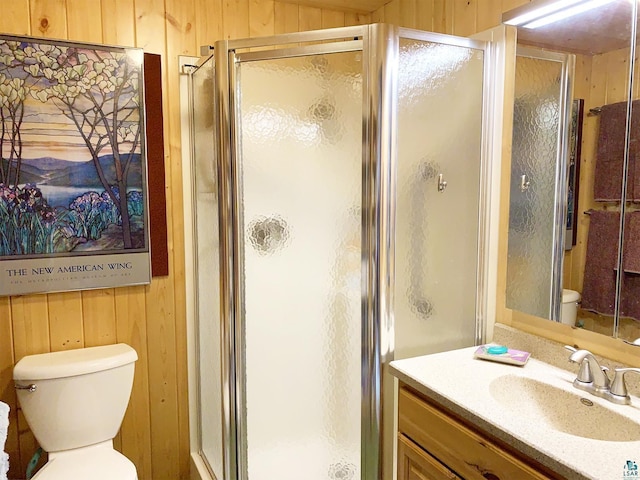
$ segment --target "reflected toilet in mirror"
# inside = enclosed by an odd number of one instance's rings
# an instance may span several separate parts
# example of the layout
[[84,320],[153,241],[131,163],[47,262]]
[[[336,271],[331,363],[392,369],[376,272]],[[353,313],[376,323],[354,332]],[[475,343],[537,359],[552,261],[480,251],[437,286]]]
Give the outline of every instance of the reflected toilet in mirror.
[[[636,144],[640,139],[640,107],[638,86],[629,84],[634,67],[632,28],[637,7],[630,0],[612,0],[608,2],[579,2],[570,7],[560,7],[562,2],[535,0],[503,14],[503,22],[517,27],[518,47],[515,94],[510,196],[506,299],[506,308],[632,341],[640,336],[640,168],[635,169]],[[572,303],[576,313],[575,323],[563,315]],[[540,8],[559,9],[542,18]],[[567,291],[575,292],[579,299],[567,301]]]

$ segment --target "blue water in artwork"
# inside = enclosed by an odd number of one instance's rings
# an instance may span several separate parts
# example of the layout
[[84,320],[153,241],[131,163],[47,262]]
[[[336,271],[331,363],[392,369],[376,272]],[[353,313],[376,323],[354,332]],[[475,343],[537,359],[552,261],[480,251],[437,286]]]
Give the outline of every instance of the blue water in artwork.
[[86,187],[68,187],[44,185],[37,185],[41,191],[48,204],[54,207],[61,206],[67,208],[69,208],[70,203],[76,198],[89,191],[96,191],[96,193],[101,194],[104,189],[94,189]]

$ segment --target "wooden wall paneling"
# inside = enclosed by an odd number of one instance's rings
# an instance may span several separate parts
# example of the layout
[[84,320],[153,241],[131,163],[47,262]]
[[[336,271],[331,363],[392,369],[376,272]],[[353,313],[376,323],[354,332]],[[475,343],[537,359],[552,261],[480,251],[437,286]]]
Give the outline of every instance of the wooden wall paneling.
[[135,30],[135,46],[143,49],[148,53],[153,53],[162,55],[166,54],[165,16],[164,0],[134,0]]
[[502,0],[481,0],[478,4],[476,26],[478,32],[481,32],[499,25],[502,23],[502,15],[503,11]]
[[66,0],[66,19],[67,23],[68,39],[71,40],[92,43],[102,43],[103,38],[102,31],[102,14],[101,5],[94,0]]
[[478,6],[477,0],[453,0],[453,34],[466,37],[475,33],[478,31],[476,23]]
[[249,25],[249,0],[223,0],[223,30],[224,38],[231,39],[239,39],[249,37],[250,28]]
[[291,33],[298,32],[299,18],[298,5],[278,1],[274,1],[274,30],[275,34]]
[[299,8],[299,30],[302,32],[311,30],[315,30],[322,29],[322,10],[318,8],[300,5]]
[[[530,2],[532,0],[502,0],[502,11],[505,12],[523,5]],[[482,0],[483,2],[486,0]]]
[[115,289],[115,298],[117,341],[128,344],[136,350],[138,357],[135,367],[134,382],[130,402],[121,429],[121,451],[136,464],[139,480],[152,480],[152,461],[150,404],[149,381],[149,358],[147,350],[147,319],[144,286],[134,286]]
[[275,5],[274,0],[250,0],[249,7],[249,36],[254,37],[271,36],[275,34]]
[[293,4],[276,1],[274,4],[274,32],[277,34],[290,33],[299,32],[299,8],[297,4]]
[[13,368],[15,361],[13,343],[12,320],[12,315],[10,301],[10,297],[0,297],[0,400],[8,405],[10,409],[9,418],[9,426],[4,450],[9,454],[11,461],[11,469],[9,473],[9,478],[14,478],[18,476],[18,470],[16,467],[21,464],[18,432],[17,407],[17,401],[13,384]]
[[67,33],[65,0],[30,0],[30,6],[31,36],[44,37],[56,39],[67,39]]
[[112,45],[133,47],[136,43],[135,26],[135,18],[134,3],[129,0],[101,0],[101,5],[102,13],[101,17],[102,25],[102,42],[108,45]]
[[30,15],[29,0],[12,0],[2,2],[2,15],[0,15],[0,33],[22,35],[30,35]]
[[[169,364],[175,372],[175,390],[171,393],[176,402],[177,424],[177,436],[169,442],[178,452],[178,475],[174,478],[181,478],[190,469],[189,436],[188,384],[188,375],[186,362],[187,354],[185,317],[176,313],[186,311],[184,240],[183,194],[182,189],[181,128],[179,76],[178,56],[183,55],[198,55],[199,51],[194,26],[196,12],[194,2],[186,2],[182,0],[166,0],[166,18],[172,20],[167,22],[167,57],[166,68],[168,107],[169,165],[170,165],[167,196],[170,200],[171,207],[167,212],[167,225],[171,230],[173,262],[172,279],[166,282],[174,301],[171,307],[172,314],[167,319],[167,327],[174,326],[174,335],[172,348],[167,351],[175,353],[168,356]],[[160,329],[155,333],[170,334],[171,328]]]
[[416,28],[420,30],[429,31],[434,31],[433,27],[434,9],[434,0],[419,0],[416,5]]
[[453,34],[453,7],[452,0],[434,0],[433,19],[433,31],[439,33]]
[[[50,350],[49,337],[48,304],[44,295],[32,295],[11,298],[12,311],[14,352],[16,362],[28,355],[47,352]],[[19,474],[18,478],[23,478],[30,459],[38,446],[19,407],[17,413],[17,427],[19,438],[20,455],[18,469]]]
[[396,25],[400,25],[401,18],[400,9],[400,0],[393,0],[384,6],[384,23],[392,24]]
[[52,351],[59,351],[80,348],[84,347],[84,342],[82,300],[81,292],[65,292],[48,295],[49,327],[50,347]]
[[321,13],[321,18],[322,28],[325,29],[341,27],[345,27],[345,13],[337,11],[323,9]]
[[38,353],[44,353],[50,351],[49,338],[49,313],[45,295],[24,295],[26,296],[11,297],[11,314],[13,322],[13,346],[16,362],[26,355],[32,355]]
[[[223,31],[223,0],[196,0],[195,9],[196,7],[196,37],[198,47],[205,45],[213,46],[215,42],[224,38]],[[199,51],[196,53],[199,55]]]
[[180,457],[178,431],[179,433],[177,361],[176,346],[176,320],[174,308],[173,287],[171,279],[167,277],[157,277],[146,289],[147,335],[147,351],[149,358],[149,408],[151,419],[152,449],[152,479],[180,479]]
[[417,8],[418,0],[400,0],[400,26],[408,28],[418,28],[418,19],[417,17],[418,13]]
[[385,10],[384,6],[380,8],[371,13],[371,23],[381,23],[385,22],[384,13]]
[[100,289],[83,292],[84,347],[88,347],[113,344],[117,342],[116,318],[115,297],[115,289]]
[[629,76],[628,72],[630,63],[630,56],[629,49],[621,49],[606,54],[607,62],[606,68],[607,76],[607,94],[606,103],[609,104],[625,101],[629,91],[628,84]]
[[370,14],[363,14],[359,13],[345,12],[345,26],[366,25],[372,23],[371,16]]

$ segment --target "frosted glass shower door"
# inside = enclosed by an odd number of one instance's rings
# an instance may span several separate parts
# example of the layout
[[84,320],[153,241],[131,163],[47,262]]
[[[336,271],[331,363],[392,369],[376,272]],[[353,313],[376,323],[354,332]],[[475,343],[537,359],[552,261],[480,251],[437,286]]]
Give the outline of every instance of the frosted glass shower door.
[[422,39],[400,38],[398,86],[398,151],[397,174],[395,316],[395,359],[474,345],[476,338],[476,302],[478,290],[478,251],[483,120],[484,43],[444,36],[422,35]]
[[556,319],[560,309],[559,295],[561,287],[561,265],[564,248],[564,229],[557,226],[565,224],[561,217],[566,204],[562,197],[560,186],[564,183],[560,176],[566,167],[566,144],[562,141],[565,133],[566,69],[567,55],[520,48],[516,59],[516,69],[509,216],[506,307],[543,318]]
[[237,132],[240,233],[244,313],[236,330],[241,339],[240,396],[240,475],[251,480],[293,480],[360,479],[361,440],[361,257],[362,141],[362,53],[346,52],[236,62],[236,111],[240,126]]

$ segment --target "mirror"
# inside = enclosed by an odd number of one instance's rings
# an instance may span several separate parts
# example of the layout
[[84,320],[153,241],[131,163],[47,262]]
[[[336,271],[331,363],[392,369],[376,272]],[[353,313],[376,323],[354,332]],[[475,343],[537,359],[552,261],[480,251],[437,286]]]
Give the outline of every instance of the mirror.
[[[636,7],[633,0],[583,1],[552,14],[557,21],[545,24],[532,13],[541,7],[550,10],[560,1],[534,0],[503,15],[503,23],[518,24],[518,55],[516,65],[516,102],[514,106],[514,125],[507,275],[507,307],[530,314],[632,341],[640,337],[640,203],[640,165],[634,166],[640,140],[640,102],[632,115],[629,100],[640,99],[640,87],[630,88],[630,70],[634,65],[630,47]],[[548,148],[553,164],[541,167],[545,143]],[[578,12],[583,4],[598,5],[590,10]],[[519,235],[523,243],[513,239]],[[627,117],[630,127],[627,136]]]

